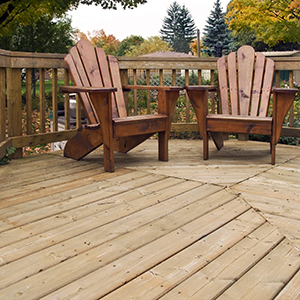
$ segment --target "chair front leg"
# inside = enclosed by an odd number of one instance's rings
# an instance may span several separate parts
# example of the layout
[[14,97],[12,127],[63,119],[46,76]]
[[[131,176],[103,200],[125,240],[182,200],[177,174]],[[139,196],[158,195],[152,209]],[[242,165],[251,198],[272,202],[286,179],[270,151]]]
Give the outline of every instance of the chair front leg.
[[102,128],[103,148],[104,170],[108,172],[114,172],[114,164],[113,129],[112,112],[111,93],[91,93],[91,99],[99,118],[101,127]]
[[179,91],[162,90],[158,90],[158,113],[162,114],[167,115],[166,128],[167,129],[163,132],[159,132],[158,134],[159,148],[159,160],[162,161],[168,161],[168,141],[170,134],[171,128],[172,118],[175,108],[177,100],[179,95]]
[[203,159],[206,160],[208,159],[208,146],[209,148],[208,142],[207,121],[206,117],[208,113],[208,90],[206,89],[190,89],[190,90],[187,88],[188,95],[191,102],[195,111],[198,123],[199,131],[200,134],[203,139]]

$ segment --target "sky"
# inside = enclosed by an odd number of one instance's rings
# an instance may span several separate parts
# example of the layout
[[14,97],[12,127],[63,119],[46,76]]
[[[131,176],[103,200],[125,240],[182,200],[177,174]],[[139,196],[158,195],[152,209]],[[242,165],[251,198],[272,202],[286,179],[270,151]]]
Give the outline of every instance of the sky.
[[[136,8],[123,10],[119,5],[117,10],[104,10],[99,6],[79,5],[78,9],[69,13],[69,15],[72,19],[72,26],[85,33],[103,29],[106,35],[112,34],[120,41],[131,35],[136,35],[141,36],[146,39],[152,36],[160,36],[159,30],[162,28],[163,20],[167,15],[167,10],[175,0],[149,0],[146,4],[140,5]],[[200,31],[200,36],[203,36],[203,29],[210,14],[213,9],[214,3],[216,1],[206,0],[184,0],[186,1],[177,0],[176,2],[182,6],[183,4],[188,9],[197,27]],[[226,8],[230,0],[220,0],[223,12],[226,12]]]

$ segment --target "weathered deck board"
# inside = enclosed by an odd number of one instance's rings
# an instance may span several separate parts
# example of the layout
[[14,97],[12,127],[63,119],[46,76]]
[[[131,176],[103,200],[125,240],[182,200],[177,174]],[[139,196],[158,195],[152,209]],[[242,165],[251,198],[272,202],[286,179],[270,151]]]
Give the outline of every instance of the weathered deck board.
[[[208,272],[204,271],[206,266],[212,266],[217,274],[216,264],[214,258],[228,252],[226,250],[244,238],[246,234],[250,235],[247,240],[253,243],[252,247],[259,244],[259,240],[252,232],[258,227],[257,231],[262,230],[261,227],[271,227],[265,225],[263,218],[261,217],[252,210],[248,211],[189,247],[171,257],[157,266],[151,269],[134,280],[104,298],[105,300],[112,299],[122,299],[122,297],[133,297],[137,299],[155,299],[166,294],[166,289],[170,290],[177,285],[180,284],[162,299],[176,299],[179,297],[184,297],[193,295],[195,289],[201,289],[200,285],[207,283],[208,277]],[[229,255],[230,261],[225,261],[224,270],[227,266],[228,262],[234,261],[235,256]],[[200,269],[205,272],[200,273],[204,280],[198,280],[197,273]],[[270,231],[275,232],[273,228],[269,229],[268,232],[262,236],[270,235]],[[242,252],[247,252],[250,246],[244,242],[246,248]],[[186,292],[183,292],[183,286],[186,286]],[[232,250],[239,255],[242,253]],[[219,264],[219,269],[223,267]],[[256,259],[259,260],[258,254]],[[197,298],[202,300],[202,297]]]
[[[95,152],[78,162],[63,157],[59,152],[16,160],[0,168],[0,174],[3,178],[0,191],[0,299],[184,299],[258,299],[295,299],[299,297],[300,245],[299,223],[300,157],[299,147],[278,146],[277,166],[269,165],[269,149],[267,144],[249,142],[227,141],[223,151],[217,152],[211,151],[211,160],[202,162],[201,141],[178,141],[170,140],[170,162],[157,162],[157,141],[148,141],[128,154],[115,154],[116,173],[104,173],[100,152]],[[255,150],[264,155],[260,157],[255,156]]]

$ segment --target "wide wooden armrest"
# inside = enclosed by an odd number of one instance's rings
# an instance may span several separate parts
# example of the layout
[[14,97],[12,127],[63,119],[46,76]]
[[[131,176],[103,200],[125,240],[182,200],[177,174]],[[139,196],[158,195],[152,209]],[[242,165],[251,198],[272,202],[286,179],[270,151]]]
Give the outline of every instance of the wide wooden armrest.
[[124,91],[128,91],[132,89],[149,90],[157,90],[174,91],[178,91],[183,90],[183,87],[173,86],[155,86],[137,85],[124,85],[126,86],[122,86],[122,87]]
[[82,92],[91,93],[102,93],[113,92],[117,91],[117,88],[113,88],[93,87],[73,86],[62,86],[59,88],[59,92],[62,93],[78,93]]
[[187,90],[195,91],[200,90],[206,90],[211,92],[216,91],[218,91],[218,87],[216,86],[210,86],[206,85],[204,86],[198,85],[195,85],[191,86],[185,86],[184,88]]
[[294,94],[298,92],[298,89],[292,88],[280,88],[274,87],[272,90],[272,92],[277,93],[294,93]]

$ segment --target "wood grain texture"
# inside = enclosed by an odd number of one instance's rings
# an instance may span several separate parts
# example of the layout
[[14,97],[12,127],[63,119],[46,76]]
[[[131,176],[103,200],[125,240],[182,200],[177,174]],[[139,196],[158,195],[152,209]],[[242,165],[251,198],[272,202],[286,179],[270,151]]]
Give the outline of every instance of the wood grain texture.
[[273,105],[271,113],[272,117],[268,116],[270,108],[269,106],[275,67],[274,61],[266,57],[261,53],[255,53],[255,50],[250,46],[246,45],[239,48],[237,52],[232,52],[226,57],[219,58],[217,62],[219,83],[219,88],[221,100],[221,108],[219,114],[208,114],[208,95],[204,94],[205,88],[200,86],[186,87],[189,96],[192,97],[192,104],[196,114],[200,133],[203,138],[203,159],[208,160],[208,135],[210,134],[218,151],[223,147],[223,142],[222,133],[238,133],[240,138],[247,139],[249,134],[268,135],[270,140],[271,164],[275,165],[275,147],[279,140],[284,119],[295,98],[296,89],[273,89]]
[[[275,299],[296,299],[299,295],[300,246],[299,241],[299,147],[278,145],[278,164],[274,166],[262,161],[260,156],[251,156],[251,152],[264,152],[262,143],[229,140],[228,160],[211,158],[210,162],[198,163],[199,143],[195,140],[171,140],[170,163],[158,162],[152,155],[157,152],[157,143],[150,139],[128,154],[115,153],[116,171],[110,174],[99,169],[99,157],[104,153],[100,149],[79,161],[67,159],[58,152],[15,160],[0,168],[1,183],[0,200],[0,299],[7,299],[106,299],[221,299],[248,299],[250,295],[254,300],[259,294],[260,300]],[[234,152],[238,144],[243,153]]]
[[[75,92],[81,95],[82,104],[90,122],[94,127],[88,127],[79,129],[78,133],[68,141],[65,149],[65,156],[76,159],[81,159],[103,144],[104,154],[104,169],[109,172],[114,172],[114,151],[120,151],[125,153],[132,149],[148,138],[153,134],[158,133],[159,139],[158,156],[159,160],[168,161],[168,143],[171,127],[172,118],[179,92],[183,88],[158,86],[158,108],[159,114],[149,114],[142,117],[127,117],[127,112],[119,68],[117,59],[112,56],[106,56],[103,50],[95,47],[87,40],[80,40],[69,52],[65,59],[75,85],[75,87],[61,87],[60,90],[66,93]],[[138,88],[135,84],[134,89]],[[97,130],[91,130],[97,128]]]

